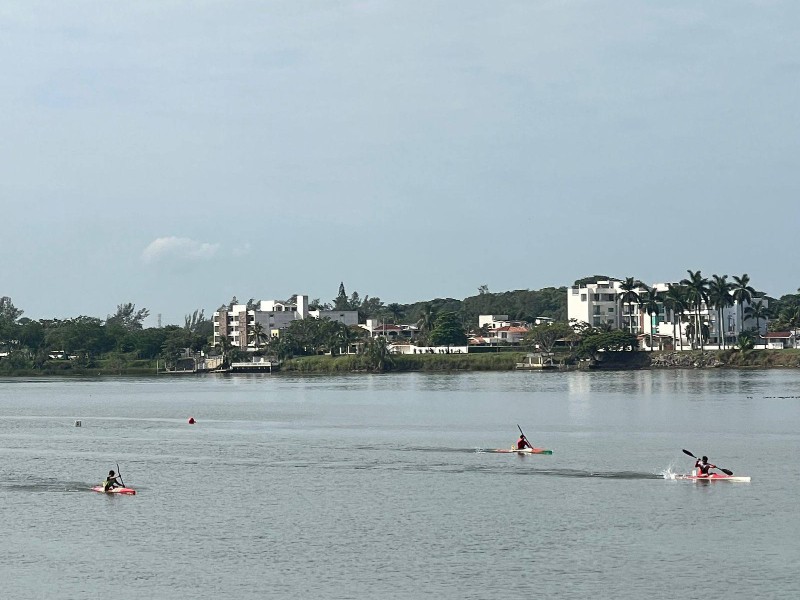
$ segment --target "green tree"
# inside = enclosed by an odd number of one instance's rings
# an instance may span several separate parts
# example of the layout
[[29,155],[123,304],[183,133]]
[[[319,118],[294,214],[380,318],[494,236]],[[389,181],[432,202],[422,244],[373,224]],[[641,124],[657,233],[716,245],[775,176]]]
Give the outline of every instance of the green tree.
[[396,303],[391,303],[386,306],[389,313],[392,317],[392,322],[396,325],[399,319],[404,313],[403,309],[400,304]]
[[437,317],[433,328],[430,333],[429,338],[431,344],[438,346],[447,346],[456,345],[461,346],[467,344],[467,337],[463,326],[458,316],[455,312],[444,312]]
[[23,319],[24,323],[21,323],[19,330],[19,341],[21,345],[29,350],[31,354],[34,354],[44,346],[45,340],[45,330],[41,323],[31,320]]
[[269,334],[265,330],[261,323],[256,322],[253,326],[250,332],[250,342],[251,340],[258,349],[262,348],[265,343],[269,338]]
[[10,297],[4,296],[0,298],[0,347],[13,348],[19,344],[20,327],[17,321],[23,313],[23,311],[15,307]]
[[423,307],[421,316],[417,323],[420,332],[424,338],[428,337],[432,331],[435,325],[437,317],[437,312],[431,303],[426,303]]
[[2,296],[0,299],[0,320],[4,320],[15,324],[24,313],[24,311],[14,306],[11,297],[7,296]]
[[737,334],[741,333],[743,329],[744,318],[743,309],[744,305],[751,303],[756,291],[750,284],[750,279],[749,275],[745,273],[741,277],[733,276],[733,286],[732,290],[733,298],[737,308],[738,324]]
[[185,323],[184,328],[189,331],[196,332],[202,327],[205,322],[211,322],[205,318],[204,309],[196,309],[191,315],[185,315]]
[[615,330],[604,332],[598,330],[594,330],[584,337],[579,346],[578,351],[579,355],[587,356],[595,360],[599,360],[603,352],[635,351],[638,345],[637,338],[635,334],[621,330]]
[[150,314],[148,309],[144,308],[136,311],[134,303],[125,303],[117,306],[117,312],[112,316],[108,316],[106,322],[107,326],[117,324],[127,331],[138,330],[143,329],[143,322]]
[[741,332],[738,336],[737,341],[737,347],[742,351],[748,351],[753,349],[755,344],[753,332],[745,330]]
[[367,362],[367,366],[371,371],[378,372],[384,372],[394,364],[394,362],[390,354],[388,341],[382,336],[375,338],[370,338],[365,345],[364,356]]
[[573,328],[565,323],[552,323],[533,326],[525,336],[525,342],[529,344],[535,344],[543,352],[548,353],[552,352],[556,342],[561,339],[570,339],[574,332]]
[[660,303],[661,299],[659,292],[654,287],[644,286],[645,292],[640,295],[640,309],[650,320],[650,337],[647,345],[652,349],[655,344],[655,336],[657,332],[657,318],[660,313],[661,307]]
[[634,321],[632,306],[640,304],[641,300],[637,290],[640,286],[640,284],[634,277],[628,277],[620,283],[620,291],[618,294],[618,299],[623,306],[628,306],[628,330],[630,333],[634,333],[633,325]]
[[766,320],[768,316],[768,312],[767,308],[763,303],[763,299],[758,299],[744,309],[744,313],[746,320],[755,320],[756,323],[754,333],[760,336],[760,320]]
[[727,281],[727,275],[720,276],[714,273],[708,287],[708,299],[711,306],[717,311],[717,328],[718,342],[725,348],[726,338],[726,334],[723,319],[724,309],[733,305],[734,301],[732,292],[734,285]]
[[[675,348],[676,342],[676,325],[683,321],[683,316],[689,307],[686,292],[684,286],[670,284],[663,301],[665,309],[671,312],[671,319],[673,326],[673,348]],[[683,350],[683,343],[682,345],[683,335],[679,336],[680,349]]]
[[343,311],[350,310],[350,303],[347,296],[343,282],[340,282],[339,290],[337,297],[333,301],[333,310]]
[[693,329],[695,336],[693,347],[696,347],[695,342],[699,345],[701,350],[703,350],[703,337],[702,332],[703,328],[700,315],[701,306],[705,303],[707,307],[709,303],[708,296],[708,287],[709,283],[707,278],[702,277],[700,269],[695,272],[687,270],[689,277],[685,279],[681,280],[680,284],[686,287],[687,299],[690,305],[695,307],[695,325]]

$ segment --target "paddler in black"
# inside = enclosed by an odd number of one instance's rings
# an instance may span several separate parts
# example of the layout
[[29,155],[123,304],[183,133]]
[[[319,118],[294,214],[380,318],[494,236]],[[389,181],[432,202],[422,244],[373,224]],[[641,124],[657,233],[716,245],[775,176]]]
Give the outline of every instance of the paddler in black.
[[697,469],[697,476],[702,477],[709,477],[709,470],[713,468],[716,469],[716,465],[710,464],[706,455],[701,458],[697,460],[695,464],[695,468]]
[[118,487],[122,487],[122,483],[120,482],[114,470],[110,470],[108,476],[105,481],[103,485],[104,491],[108,491],[111,489]]
[[520,450],[527,448],[533,448],[533,447],[528,441],[524,435],[525,434],[521,434],[518,441],[517,442],[517,449]]

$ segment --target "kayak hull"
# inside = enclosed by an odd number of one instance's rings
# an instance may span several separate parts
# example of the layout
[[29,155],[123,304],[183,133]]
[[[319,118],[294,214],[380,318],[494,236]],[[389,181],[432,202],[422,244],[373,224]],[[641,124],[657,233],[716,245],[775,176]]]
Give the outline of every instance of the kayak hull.
[[537,454],[550,455],[554,452],[550,449],[540,448],[530,448],[520,449],[513,448],[509,449],[497,449],[492,451],[498,453],[514,453],[522,455],[523,454]]
[[675,475],[670,478],[677,480],[685,480],[699,482],[715,482],[719,481],[736,482],[751,482],[751,476],[730,476],[723,474],[714,473],[706,477],[691,475]]
[[103,486],[96,486],[90,489],[93,491],[101,493],[110,494],[135,495],[136,491],[131,488],[121,487],[113,488],[109,490],[104,490]]

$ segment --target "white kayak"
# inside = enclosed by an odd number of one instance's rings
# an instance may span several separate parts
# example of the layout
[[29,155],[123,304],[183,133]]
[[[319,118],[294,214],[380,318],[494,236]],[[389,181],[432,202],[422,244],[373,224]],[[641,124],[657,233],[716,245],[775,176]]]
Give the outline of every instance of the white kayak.
[[543,454],[548,455],[554,452],[550,449],[541,448],[535,447],[528,447],[521,449],[516,448],[504,449],[498,449],[492,450],[492,452],[499,453],[506,453],[529,454]]

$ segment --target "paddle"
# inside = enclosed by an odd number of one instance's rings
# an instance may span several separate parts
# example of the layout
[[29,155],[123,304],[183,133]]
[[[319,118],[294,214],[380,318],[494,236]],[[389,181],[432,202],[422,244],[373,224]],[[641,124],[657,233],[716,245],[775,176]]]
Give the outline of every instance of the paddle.
[[122,479],[121,474],[119,470],[119,466],[118,463],[115,463],[117,468],[117,472],[116,473],[119,480],[123,488],[124,487],[125,487],[124,481]]
[[[732,476],[733,472],[730,470],[714,466],[714,467],[727,475]],[[689,451],[685,449],[682,449],[683,453],[684,453],[698,460],[700,460],[696,456]]]
[[533,447],[527,439],[527,438],[519,425],[517,425],[520,432],[522,436],[529,448],[533,448]]

